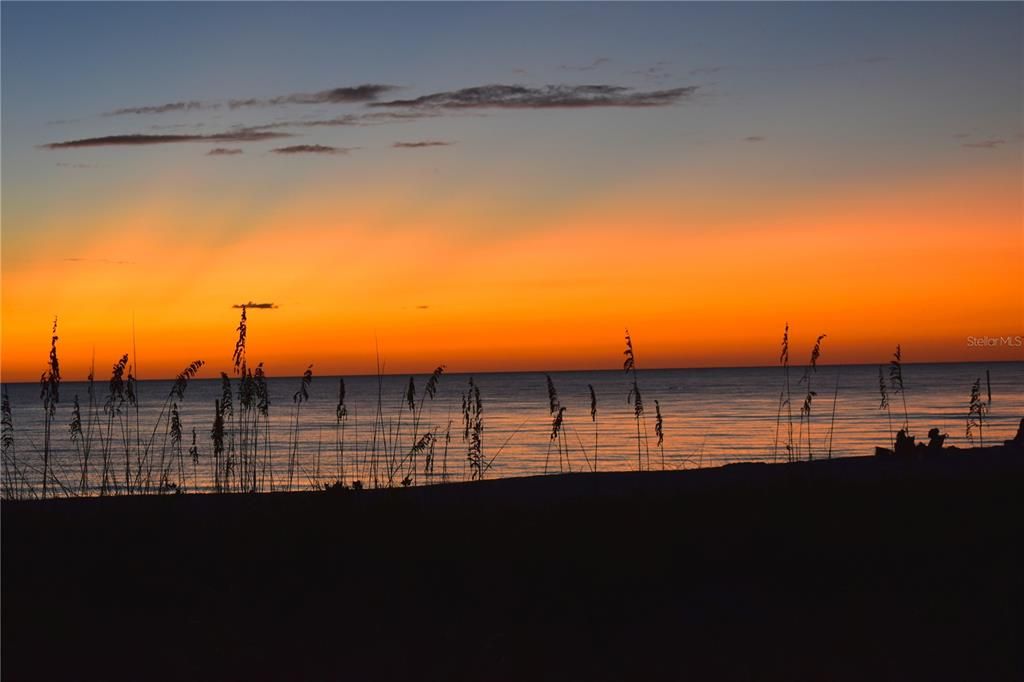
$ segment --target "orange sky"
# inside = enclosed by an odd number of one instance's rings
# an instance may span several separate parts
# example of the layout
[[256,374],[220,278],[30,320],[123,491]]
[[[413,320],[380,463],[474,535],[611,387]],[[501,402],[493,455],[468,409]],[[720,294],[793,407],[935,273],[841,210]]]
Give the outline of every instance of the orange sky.
[[[632,329],[642,367],[772,364],[784,321],[791,323],[794,359],[799,360],[817,333],[828,333],[824,362],[882,362],[899,342],[908,361],[1023,359],[1020,347],[969,348],[967,336],[1023,334],[1021,191],[1012,174],[982,170],[969,176],[936,174],[892,188],[846,186],[802,200],[733,205],[696,194],[692,201],[673,184],[625,186],[539,219],[527,229],[480,236],[476,221],[517,222],[473,195],[419,208],[412,223],[405,217],[400,194],[383,203],[370,194],[356,206],[316,185],[278,202],[243,230],[227,236],[222,228],[246,215],[244,203],[202,204],[164,189],[101,212],[89,227],[53,209],[48,221],[78,225],[64,237],[84,261],[41,258],[5,260],[3,276],[3,380],[34,380],[45,365],[51,317],[59,315],[60,351],[66,378],[82,378],[94,353],[102,370],[130,348],[133,314],[141,377],[171,376],[192,359],[206,359],[208,376],[229,367],[238,315],[231,303],[272,300],[278,309],[250,311],[250,360],[264,360],[273,374],[296,374],[312,361],[319,373],[372,373],[376,337],[390,372],[426,371],[442,361],[455,371],[617,367],[624,326]],[[30,248],[45,248],[28,239],[4,245],[19,254]]]

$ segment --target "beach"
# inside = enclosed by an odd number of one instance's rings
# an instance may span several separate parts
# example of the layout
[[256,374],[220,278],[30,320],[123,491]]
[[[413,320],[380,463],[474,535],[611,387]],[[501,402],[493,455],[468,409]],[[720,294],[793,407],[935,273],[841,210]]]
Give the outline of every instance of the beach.
[[1024,457],[1017,451],[994,449],[924,458],[848,458],[789,464],[744,464],[694,471],[557,475],[402,489],[246,495],[180,495],[3,502],[3,679],[111,679],[1020,679]]

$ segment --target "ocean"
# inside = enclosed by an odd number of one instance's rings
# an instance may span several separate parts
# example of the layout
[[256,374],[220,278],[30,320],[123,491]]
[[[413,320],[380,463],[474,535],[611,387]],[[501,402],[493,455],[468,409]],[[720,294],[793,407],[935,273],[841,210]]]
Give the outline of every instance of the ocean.
[[[812,398],[809,419],[800,417],[807,392],[803,368],[790,368],[790,403],[785,406],[785,377],[782,367],[640,370],[636,376],[644,409],[638,421],[630,396],[633,376],[621,371],[573,371],[549,373],[564,413],[558,439],[551,440],[553,419],[544,372],[473,374],[481,399],[480,468],[484,478],[525,476],[572,471],[698,468],[738,462],[872,455],[874,447],[887,445],[906,417],[912,434],[925,441],[930,427],[949,434],[947,445],[970,446],[966,433],[971,385],[980,378],[981,399],[992,401],[981,432],[974,428],[974,443],[996,444],[1013,436],[1024,413],[1024,362],[980,364],[904,364],[904,393],[889,392],[890,411],[881,409],[877,365],[821,366],[810,375]],[[477,474],[467,456],[462,403],[471,375],[445,373],[433,398],[422,395],[429,374],[414,376],[416,410],[411,412],[405,398],[410,376],[345,376],[347,418],[337,420],[339,377],[315,375],[296,418],[297,377],[269,379],[269,420],[259,425],[255,479],[260,490],[311,489],[343,479],[347,485],[358,479],[364,486],[432,483],[467,480]],[[186,491],[214,491],[221,477],[235,490],[252,486],[241,481],[238,381],[233,379],[234,418],[226,418],[225,452],[216,462],[235,461],[226,477],[216,468],[211,431],[222,386],[219,379],[190,381],[178,409],[182,428],[181,459],[171,438],[166,401],[172,381],[140,381],[137,386],[138,410],[125,404],[120,414],[104,414],[107,381],[97,381],[91,446],[84,492],[95,495],[101,491],[103,450],[110,464],[108,491],[125,492],[125,439],[133,486],[142,485],[147,471],[155,488],[162,457],[168,480]],[[21,495],[41,487],[44,416],[36,384],[8,384],[15,443],[6,463],[16,463],[21,478],[9,473]],[[83,438],[74,443],[69,428],[75,395],[81,403],[83,431],[89,431],[88,384],[65,381],[51,429],[51,463],[56,480],[48,484],[60,494],[82,493]],[[413,445],[430,433],[430,442],[412,457]],[[591,417],[590,385],[596,397],[596,418]],[[197,458],[189,456],[194,429]],[[147,442],[149,455],[138,466]],[[789,436],[791,407],[793,436]]]

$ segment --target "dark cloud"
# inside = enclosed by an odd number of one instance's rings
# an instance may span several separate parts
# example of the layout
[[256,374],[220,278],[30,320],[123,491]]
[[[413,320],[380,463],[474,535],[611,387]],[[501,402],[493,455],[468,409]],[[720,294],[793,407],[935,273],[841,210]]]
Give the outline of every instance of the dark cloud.
[[94,164],[80,163],[75,163],[59,162],[56,164],[58,167],[73,168],[82,169],[89,168],[93,168],[96,166]]
[[278,309],[277,305],[273,303],[257,303],[252,301],[242,304],[233,304],[231,308],[238,309],[244,308],[249,309]]
[[429,309],[430,306],[428,305],[417,305],[416,308],[420,310],[424,310]]
[[285,128],[314,127],[372,126],[393,123],[409,122],[421,119],[434,117],[439,114],[423,111],[411,111],[407,112],[378,112],[343,115],[326,119],[311,119],[287,120],[251,127],[250,130],[265,130]]
[[962,146],[967,148],[982,149],[994,149],[1006,143],[1005,139],[986,139],[975,142],[963,143]]
[[[248,107],[263,107],[293,104],[323,104],[365,102],[371,101],[388,92],[400,89],[396,86],[379,84],[363,84],[355,86],[334,88],[311,93],[296,93],[265,98],[230,99],[226,105],[232,109]],[[171,102],[155,105],[125,107],[106,112],[104,116],[138,115],[218,109],[222,107],[223,103],[191,100]]]
[[754,135],[743,137],[743,141],[748,142],[763,142],[766,138],[762,136]]
[[437,147],[454,145],[455,143],[450,141],[428,140],[422,140],[424,141],[401,142],[395,142],[392,146],[395,148],[412,149],[416,148]]
[[122,108],[104,113],[104,116],[109,116],[153,114],[158,114],[172,112],[183,112],[199,110],[220,108],[218,103],[207,103],[199,101],[180,101],[158,105],[131,107]]
[[235,148],[222,148],[218,147],[213,149],[209,151],[206,155],[211,156],[223,156],[238,155],[243,154],[243,150]]
[[286,155],[293,154],[346,154],[354,148],[348,148],[328,146],[317,144],[306,144],[302,145],[295,145],[272,149],[273,153]]
[[248,128],[238,128],[221,133],[204,135],[200,134],[127,134],[78,139],[41,145],[42,148],[51,150],[75,148],[109,146],[133,146],[195,142],[252,142],[292,137],[290,134],[256,130]]
[[644,107],[667,106],[690,96],[698,89],[693,86],[653,91],[638,91],[629,87],[609,85],[549,85],[538,87],[493,84],[428,94],[417,98],[369,103],[374,107],[404,107],[434,109],[483,109],[487,108],[528,109],[610,107]]
[[296,93],[268,98],[233,99],[229,101],[230,108],[278,106],[289,104],[328,104],[366,102],[375,100],[383,94],[398,89],[396,86],[380,84],[363,84],[356,86],[335,88],[312,93]]
[[585,65],[569,65],[563,64],[558,67],[562,70],[583,72],[590,71],[598,68],[603,65],[610,63],[610,59],[602,57],[600,57]]

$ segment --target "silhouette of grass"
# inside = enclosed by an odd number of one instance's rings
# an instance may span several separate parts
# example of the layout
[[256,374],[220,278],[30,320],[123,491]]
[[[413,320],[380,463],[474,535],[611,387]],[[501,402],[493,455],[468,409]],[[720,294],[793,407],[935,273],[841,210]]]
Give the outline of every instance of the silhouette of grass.
[[[178,490],[184,489],[184,481],[185,479],[183,457],[182,440],[182,425],[177,403],[173,403],[171,408],[170,429],[171,444],[178,466],[178,478],[176,483],[167,485],[172,486]],[[165,472],[162,477],[166,481],[169,475]]]
[[239,324],[237,328],[238,335],[233,355],[233,365],[234,373],[245,375],[246,363],[247,322],[246,306],[242,304]]
[[979,376],[971,387],[969,402],[969,408],[966,423],[965,437],[973,444],[974,442],[974,434],[976,428],[980,447],[984,447],[984,421],[986,417],[991,399],[990,384],[987,388],[989,399],[987,403],[981,396],[981,380]]
[[218,398],[215,402],[215,412],[214,421],[211,430],[211,439],[213,447],[213,454],[214,484],[216,492],[224,492],[227,486],[227,482],[229,479],[229,472],[225,463],[223,473],[221,470],[221,461],[224,455],[224,416],[223,407],[221,402]]
[[781,344],[781,349],[779,361],[784,370],[784,385],[780,392],[776,426],[775,443],[773,447],[773,459],[777,456],[782,410],[786,407],[788,415],[788,427],[786,445],[787,461],[793,461],[794,455],[793,430],[793,421],[789,363],[789,326],[788,321],[785,326]]
[[346,393],[344,378],[339,378],[338,401],[336,407],[335,417],[336,455],[336,479],[339,484],[344,486],[345,477],[344,474],[344,453],[345,425],[347,421],[348,411],[345,401]]
[[299,419],[302,404],[309,400],[309,388],[313,379],[312,365],[308,365],[301,378],[299,388],[293,395],[294,410],[293,415],[293,424],[289,444],[288,481],[288,490],[292,490],[293,483],[298,467],[299,425]]
[[664,439],[664,434],[663,419],[659,402],[656,398],[654,401],[656,410],[656,414],[655,431],[657,439],[657,445],[660,449],[662,464],[662,470],[665,470]]
[[590,414],[594,428],[593,470],[597,473],[598,467],[598,438],[599,434],[598,429],[597,412],[597,400],[595,391],[592,384],[588,384],[588,388],[590,399]]
[[807,435],[806,439],[808,460],[813,460],[813,449],[811,435],[811,412],[813,399],[818,393],[812,389],[812,376],[817,370],[817,363],[821,353],[821,343],[827,335],[821,334],[817,338],[813,347],[808,365],[800,382],[806,385],[806,392],[803,404],[801,408],[801,431],[806,420]]
[[[49,361],[39,383],[44,415],[41,472],[34,458],[22,465],[15,456],[13,417],[5,390],[3,417],[3,482],[5,498],[29,495],[51,498],[59,489],[70,495],[66,464],[77,456],[77,493],[98,495],[200,490],[211,483],[217,492],[258,492],[275,489],[268,388],[263,362],[250,369],[245,356],[248,335],[246,310],[243,306],[232,358],[238,381],[236,397],[232,375],[222,371],[210,437],[213,445],[209,479],[198,475],[200,454],[195,427],[188,455],[192,460],[192,485],[188,485],[183,405],[187,387],[205,366],[202,360],[193,361],[175,377],[147,442],[141,442],[137,376],[126,352],[112,366],[102,417],[97,417],[93,370],[88,374],[88,407],[76,393],[69,409],[67,433],[72,448],[64,449],[50,438],[50,429],[57,412],[61,382],[56,321],[53,327]],[[437,457],[441,457],[441,480],[449,480],[447,462],[452,420],[435,424],[425,410],[437,394],[445,366],[439,364],[420,386],[414,375],[388,400],[389,414],[383,411],[383,367],[378,354],[378,396],[372,443],[361,442],[357,418],[351,471],[347,471],[346,426],[349,415],[344,379],[339,379],[335,421],[335,486],[357,481],[375,486],[416,485],[420,478],[433,482]],[[783,408],[789,407],[789,324],[785,325],[779,360],[786,378],[779,396],[772,458],[777,458],[783,438],[789,459],[800,458],[802,447],[813,460],[812,409],[817,393],[816,372],[826,334],[817,336],[801,381],[806,389],[800,413],[800,431],[794,442],[790,415],[788,437],[782,434]],[[318,438],[315,454],[303,438],[303,406],[310,398],[312,364],[305,370],[295,391],[287,441],[288,453],[286,490],[323,486],[322,437]],[[551,375],[545,375],[550,421],[544,471],[548,471],[552,446],[559,451],[559,471],[573,471],[567,439],[576,438],[587,468],[598,471],[599,422],[596,389],[587,383],[591,419],[594,426],[594,460],[568,416]],[[484,420],[480,388],[472,376],[462,396],[462,436],[466,449],[464,479],[481,480],[512,437],[484,457],[482,439]],[[630,382],[627,404],[631,406],[637,441],[637,469],[651,469],[645,410],[632,338],[626,329],[623,368]],[[986,370],[984,388],[979,377],[972,387],[966,427],[967,440],[983,442],[992,399],[991,374]],[[897,345],[886,382],[883,366],[878,368],[879,409],[886,412],[891,437],[893,430],[890,397],[894,392],[903,395],[905,428],[908,424],[901,347]],[[654,432],[663,470],[674,455],[666,450],[665,414],[655,398]],[[837,371],[829,431],[820,445],[832,458],[840,378]],[[97,438],[102,456],[101,479],[96,487],[96,465],[89,455]],[[385,457],[387,477],[380,478],[379,457]],[[124,451],[124,477],[115,459]],[[154,447],[160,426],[164,426],[162,443]],[[137,410],[133,428],[127,407]],[[411,420],[412,426],[403,428],[403,419]],[[325,424],[313,423],[319,434]]]
[[[644,417],[644,404],[638,383],[635,357],[632,340],[628,329],[625,329],[625,342],[626,346],[624,352],[625,360],[623,364],[624,371],[631,374],[632,384],[627,399],[627,404],[631,404],[634,409],[634,418],[636,423],[637,455],[638,470],[643,470],[642,445],[646,452],[648,470],[650,466],[650,455],[646,437],[646,421]],[[641,432],[641,421],[643,421],[643,436]]]
[[552,423],[548,443],[544,472],[547,473],[551,447],[552,442],[556,444],[559,457],[559,471],[563,472],[566,468],[571,472],[571,465],[568,458],[568,452],[565,446],[562,430],[565,408],[560,405],[558,394],[550,375],[545,375],[549,405],[549,413],[552,419]]
[[59,392],[61,380],[60,367],[57,352],[57,319],[55,316],[52,329],[51,346],[46,370],[42,374],[40,380],[40,397],[43,405],[44,415],[42,491],[41,496],[45,499],[47,495],[48,484],[50,479],[51,429],[52,423],[59,400]]
[[484,426],[483,417],[483,405],[479,388],[471,376],[468,381],[468,389],[462,396],[463,424],[463,439],[467,447],[467,460],[470,470],[472,480],[483,480],[485,471],[482,444],[482,434]]
[[107,418],[107,432],[103,450],[101,496],[109,491],[116,492],[116,483],[111,471],[111,448],[113,441],[113,428],[115,417],[120,419],[123,405],[126,399],[124,376],[127,367],[128,355],[126,352],[112,367],[111,376],[108,382],[108,395],[103,408]]
[[170,433],[170,426],[169,419],[165,419],[171,406],[184,400],[186,390],[190,381],[196,377],[199,371],[206,364],[201,360],[195,360],[185,367],[175,378],[155,423],[143,457],[147,464],[147,470],[145,482],[145,490],[149,489],[152,479],[152,461],[150,453],[155,437],[161,423],[166,423],[160,451],[158,471],[157,491],[163,491],[167,488],[168,478],[169,461],[173,463],[173,458],[168,460],[166,450]]
[[890,384],[894,395],[900,395],[903,403],[904,416],[903,431],[909,435],[909,420],[902,367],[902,357],[901,346],[898,344],[893,355],[893,359],[889,363]]
[[832,450],[835,424],[835,420],[837,408],[838,396],[840,381],[840,373],[837,369],[835,390],[834,392],[831,418],[828,436],[827,458],[832,459]]
[[891,411],[886,382],[883,372],[883,368],[879,365],[878,370],[878,384],[880,396],[880,400],[879,409],[886,411],[891,444],[893,449],[895,448],[895,436],[893,431],[892,422]]
[[0,450],[2,454],[4,482],[4,498],[9,499],[20,499],[23,481],[18,468],[15,446],[15,431],[10,401],[6,386],[5,385],[0,403]]

